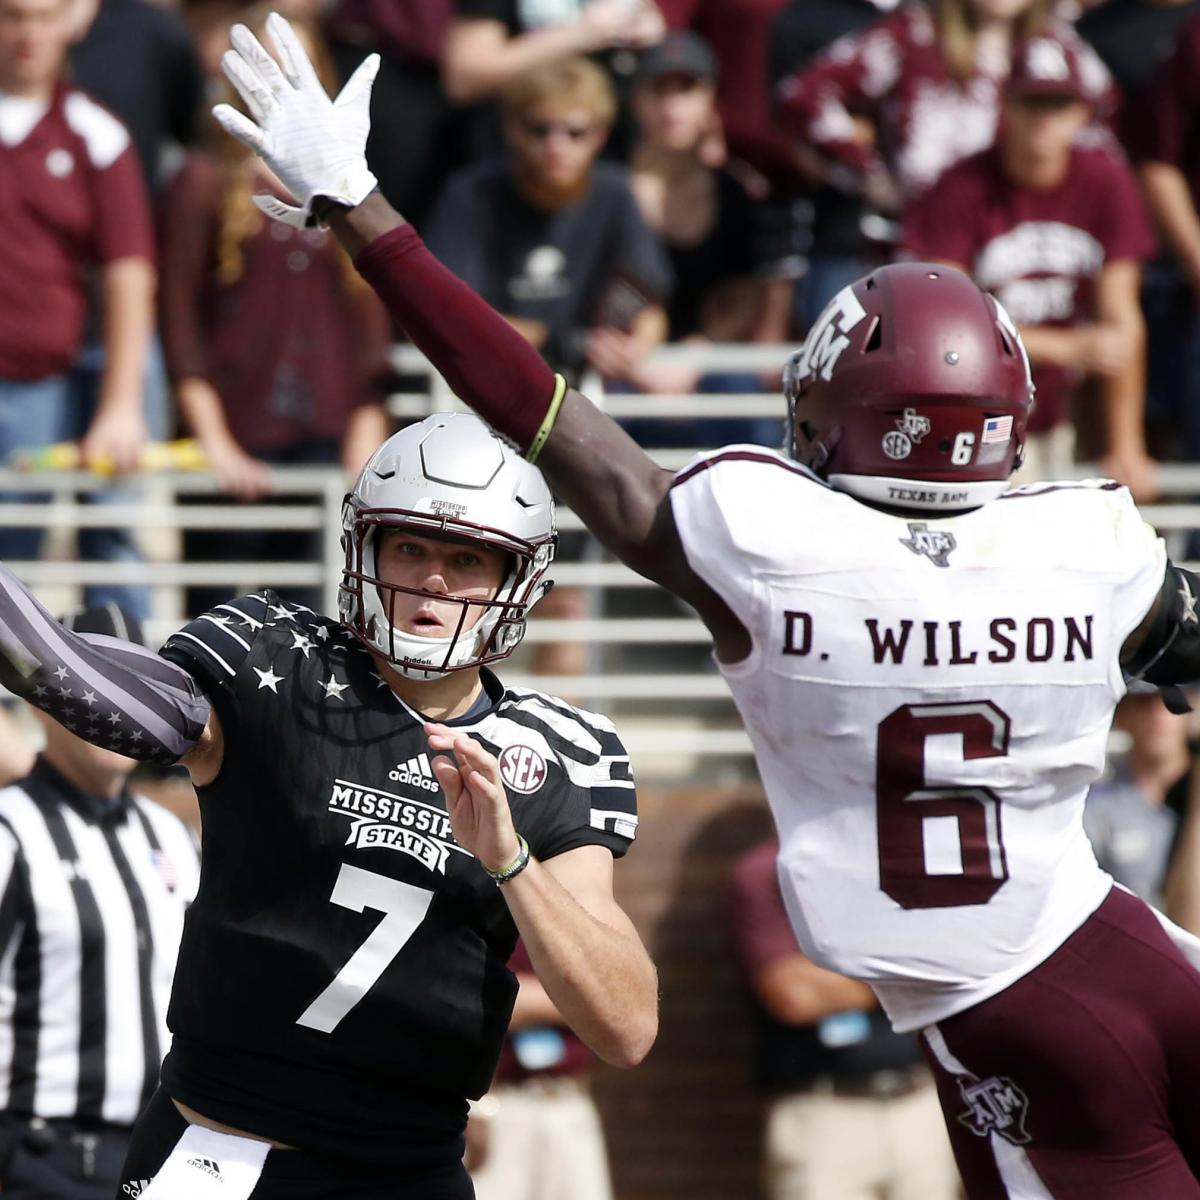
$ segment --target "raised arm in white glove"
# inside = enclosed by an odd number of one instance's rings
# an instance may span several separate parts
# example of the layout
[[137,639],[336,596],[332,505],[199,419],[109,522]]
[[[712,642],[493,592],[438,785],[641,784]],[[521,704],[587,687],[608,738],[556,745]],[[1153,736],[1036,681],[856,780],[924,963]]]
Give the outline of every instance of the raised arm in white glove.
[[312,202],[319,196],[351,208],[361,203],[378,185],[366,164],[365,147],[370,128],[369,106],[372,85],[379,67],[380,57],[373,53],[363,61],[333,101],[329,98],[296,34],[285,19],[272,12],[265,25],[277,52],[277,63],[247,27],[235,23],[230,34],[232,46],[222,57],[222,69],[244,101],[253,121],[227,104],[216,105],[212,114],[224,129],[260,156],[300,204],[291,206],[270,195],[255,195],[256,205],[270,217],[298,227],[317,223]]

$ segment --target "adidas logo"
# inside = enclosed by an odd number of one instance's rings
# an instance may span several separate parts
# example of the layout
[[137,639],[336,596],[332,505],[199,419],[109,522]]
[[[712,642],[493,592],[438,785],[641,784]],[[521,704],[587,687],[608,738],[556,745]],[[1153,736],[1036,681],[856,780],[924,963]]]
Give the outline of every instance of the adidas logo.
[[422,753],[395,767],[389,774],[390,780],[416,787],[432,792],[440,791],[440,787],[433,774],[427,754]]
[[187,1160],[187,1164],[194,1167],[220,1181],[223,1180],[219,1164],[213,1160],[201,1157],[194,1157]]
[[123,1185],[122,1189],[123,1193],[135,1199],[150,1187],[151,1180],[147,1179],[133,1180]]

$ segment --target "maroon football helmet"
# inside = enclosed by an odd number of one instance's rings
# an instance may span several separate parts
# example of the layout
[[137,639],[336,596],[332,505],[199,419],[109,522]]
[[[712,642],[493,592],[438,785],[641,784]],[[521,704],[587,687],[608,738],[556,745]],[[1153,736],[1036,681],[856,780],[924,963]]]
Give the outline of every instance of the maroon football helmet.
[[801,348],[789,359],[784,377],[792,455],[837,489],[888,507],[942,510],[974,508],[998,495],[1023,459],[1027,420],[1034,401],[1028,358],[1014,324],[1001,306],[960,271],[933,263],[901,263],[881,268],[839,292],[817,319]]

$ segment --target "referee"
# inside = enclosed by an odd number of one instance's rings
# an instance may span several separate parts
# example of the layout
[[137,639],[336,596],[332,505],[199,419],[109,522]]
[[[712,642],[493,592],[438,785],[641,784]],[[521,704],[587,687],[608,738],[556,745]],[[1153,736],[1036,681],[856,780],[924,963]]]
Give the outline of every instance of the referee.
[[[46,743],[29,776],[0,792],[0,1139],[0,1190],[6,1200],[110,1200],[119,1191],[121,1171],[133,1122],[157,1085],[160,1063],[168,1045],[165,1014],[185,911],[198,883],[198,858],[192,836],[182,822],[158,805],[131,793],[126,785],[135,760],[92,745],[35,709]],[[114,606],[83,611],[62,621],[75,631],[144,642],[137,620]],[[90,714],[78,721],[80,734],[109,717],[86,689],[80,697]]]

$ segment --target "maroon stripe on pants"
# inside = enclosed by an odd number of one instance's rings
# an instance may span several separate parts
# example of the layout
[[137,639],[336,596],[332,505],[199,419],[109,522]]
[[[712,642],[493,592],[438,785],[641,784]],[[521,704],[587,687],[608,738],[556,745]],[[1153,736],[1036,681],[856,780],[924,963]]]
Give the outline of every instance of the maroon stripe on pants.
[[1003,1182],[993,1143],[1001,1138],[1024,1151],[1053,1200],[1198,1200],[1200,1193],[1200,974],[1182,957],[1146,904],[1115,887],[1097,911],[1046,961],[998,995],[937,1024],[946,1047],[970,1075],[959,1078],[942,1066],[923,1036],[922,1046],[934,1072],[955,1154],[970,1200],[1003,1200],[1019,1194]]

